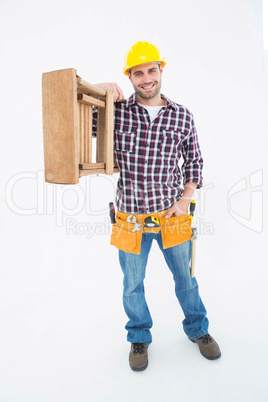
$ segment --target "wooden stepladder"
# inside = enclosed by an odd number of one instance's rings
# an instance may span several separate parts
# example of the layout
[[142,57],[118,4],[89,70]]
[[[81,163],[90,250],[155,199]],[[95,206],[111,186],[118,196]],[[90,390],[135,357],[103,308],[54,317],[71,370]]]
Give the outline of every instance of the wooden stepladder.
[[[74,184],[79,182],[79,178],[86,175],[103,173],[110,175],[119,171],[114,165],[113,147],[114,119],[113,91],[109,90],[105,91],[85,81],[78,76],[74,68],[61,70],[44,73],[42,77],[43,130],[44,144],[45,181],[51,183]],[[93,107],[97,107],[97,130],[96,163],[92,163],[92,117]]]

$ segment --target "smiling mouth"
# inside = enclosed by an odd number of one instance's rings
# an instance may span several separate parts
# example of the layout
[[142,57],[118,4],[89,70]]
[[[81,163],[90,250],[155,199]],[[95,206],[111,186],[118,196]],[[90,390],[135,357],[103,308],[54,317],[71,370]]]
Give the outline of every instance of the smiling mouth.
[[153,84],[145,85],[143,85],[140,87],[144,90],[151,90],[155,85],[155,83],[151,83]]

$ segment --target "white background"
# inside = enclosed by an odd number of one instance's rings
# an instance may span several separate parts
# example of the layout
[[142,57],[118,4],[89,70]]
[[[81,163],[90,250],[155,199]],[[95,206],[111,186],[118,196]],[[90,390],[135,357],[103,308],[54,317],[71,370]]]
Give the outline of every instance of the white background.
[[[266,223],[267,187],[267,143],[263,38],[262,27],[262,4],[261,0],[147,1],[45,1],[30,1],[0,0],[1,56],[1,210],[0,333],[0,402],[168,401],[190,402],[195,401],[268,401],[267,370],[267,227]],[[202,297],[208,311],[211,333],[221,345],[222,358],[213,362],[205,360],[184,334],[181,325],[183,316],[174,294],[173,280],[156,245],[151,250],[146,281],[147,300],[154,320],[153,342],[149,349],[149,368],[143,373],[133,373],[128,366],[129,346],[124,328],[126,320],[122,305],[122,276],[117,257],[117,250],[109,246],[110,229],[107,206],[113,199],[116,179],[102,176],[83,178],[77,186],[54,186],[43,182],[43,157],[41,79],[43,72],[72,67],[86,80],[92,83],[114,81],[121,86],[127,98],[132,92],[132,86],[122,72],[124,53],[137,40],[151,41],[159,46],[167,61],[163,76],[163,93],[173,100],[188,107],[194,115],[204,160],[204,189],[196,193],[197,211],[195,222],[199,230],[196,271]]]

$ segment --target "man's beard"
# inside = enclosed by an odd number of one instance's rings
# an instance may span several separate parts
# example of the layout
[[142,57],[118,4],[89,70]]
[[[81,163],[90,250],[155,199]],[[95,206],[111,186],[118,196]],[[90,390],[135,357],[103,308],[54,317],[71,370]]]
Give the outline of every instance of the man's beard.
[[144,92],[138,88],[139,87],[134,86],[134,89],[137,95],[144,99],[151,99],[155,97],[160,92],[161,86],[161,80],[159,83],[155,82],[154,81],[155,87],[154,86],[153,91],[147,94],[146,91]]

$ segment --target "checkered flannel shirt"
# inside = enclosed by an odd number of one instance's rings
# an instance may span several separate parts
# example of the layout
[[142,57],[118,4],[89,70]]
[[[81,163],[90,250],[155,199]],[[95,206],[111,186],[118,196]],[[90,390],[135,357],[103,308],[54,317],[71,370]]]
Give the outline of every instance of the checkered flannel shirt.
[[[156,119],[152,123],[146,109],[138,105],[135,94],[132,94],[126,102],[115,104],[114,139],[114,156],[120,171],[116,194],[116,206],[119,211],[132,214],[144,214],[158,212],[171,208],[174,203],[179,200],[183,192],[182,183],[183,177],[183,185],[188,182],[196,183],[199,189],[202,185],[202,176],[203,160],[201,154],[196,131],[192,114],[184,107],[173,102],[166,97],[161,95],[165,102]],[[180,169],[179,162],[182,155],[183,161]],[[96,125],[96,114],[92,131]]]

